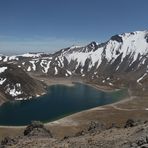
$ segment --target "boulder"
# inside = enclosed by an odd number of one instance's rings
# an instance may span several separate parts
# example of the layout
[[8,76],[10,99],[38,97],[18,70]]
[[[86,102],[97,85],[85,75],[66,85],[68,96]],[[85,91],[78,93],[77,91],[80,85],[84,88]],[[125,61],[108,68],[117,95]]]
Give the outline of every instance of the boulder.
[[24,136],[45,136],[52,137],[52,136],[51,132],[44,127],[43,123],[42,123],[39,121],[34,121],[28,126],[27,127],[24,131]]
[[132,119],[128,119],[126,122],[125,126],[123,127],[127,128],[132,127],[136,125],[135,121]]
[[1,142],[1,147],[6,146],[11,146],[17,143],[17,140],[13,139],[9,137],[5,137]]

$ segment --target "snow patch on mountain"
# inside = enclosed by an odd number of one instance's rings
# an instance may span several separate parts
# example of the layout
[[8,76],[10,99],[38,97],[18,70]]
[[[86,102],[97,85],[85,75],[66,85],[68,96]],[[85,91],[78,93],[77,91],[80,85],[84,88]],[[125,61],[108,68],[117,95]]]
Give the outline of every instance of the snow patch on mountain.
[[3,62],[7,62],[9,57],[7,55],[3,60]]
[[3,84],[6,80],[6,78],[0,78],[0,85],[4,85]]
[[81,48],[81,46],[77,46],[73,45],[69,48],[72,49]]
[[31,66],[29,66],[27,70],[29,73],[31,70]]
[[41,57],[41,54],[43,53],[27,53],[19,56],[26,57],[33,57],[31,58]]
[[22,94],[21,88],[21,84],[20,83],[16,83],[15,85],[10,86],[10,85],[9,83],[6,87],[6,91],[5,92],[13,97],[15,97]]
[[137,81],[137,83],[139,83],[139,85],[143,85],[139,82],[141,81],[144,79],[143,78],[148,74],[146,73],[140,77]]
[[65,53],[65,55],[64,55],[70,64],[70,61],[74,60],[72,61],[77,61],[79,64],[80,65],[83,67],[84,66],[87,59],[91,59],[92,65],[91,63],[91,67],[94,66],[97,61],[100,63],[101,63],[101,55],[103,51],[103,48],[100,48],[100,49],[93,52],[94,51],[83,53],[85,52],[78,52],[80,51],[71,53]]
[[58,73],[58,70],[56,66],[55,68],[55,75],[59,74]]
[[51,61],[45,60],[41,60],[40,64],[43,69],[42,71],[43,73],[47,73],[50,67],[50,65]]
[[4,71],[8,68],[6,67],[0,67],[0,74],[4,72],[6,72]]
[[8,59],[9,61],[14,60],[18,60],[20,59],[16,56],[10,56]]
[[[126,33],[123,35],[119,35],[121,36],[123,40],[123,45],[122,43],[121,50],[119,51],[123,52],[123,57],[125,57],[125,55],[132,53],[133,53],[133,61],[135,61],[137,59],[138,55],[138,54],[143,55],[147,52],[148,52],[148,44],[145,39],[146,32],[144,31],[138,31],[136,32],[130,33]],[[123,58],[122,59],[123,61]]]
[[34,61],[28,61],[32,64],[32,68],[35,72],[36,71],[36,67],[35,63],[37,62]]
[[72,75],[72,72],[68,70],[66,70],[66,71],[68,75]]

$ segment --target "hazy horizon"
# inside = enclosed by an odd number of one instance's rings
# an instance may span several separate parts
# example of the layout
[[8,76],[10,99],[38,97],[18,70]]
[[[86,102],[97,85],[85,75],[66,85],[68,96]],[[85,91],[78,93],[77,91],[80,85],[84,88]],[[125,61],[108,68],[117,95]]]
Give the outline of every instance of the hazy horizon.
[[[17,44],[17,48],[16,49],[13,45],[15,44],[16,46],[16,42],[9,42],[5,44],[7,45],[0,46],[0,54],[9,56],[13,55],[26,54],[24,53],[35,52],[42,52],[51,54],[55,52],[64,48],[65,48],[77,45],[80,46],[84,46],[90,43],[91,41],[82,42],[68,41],[60,41],[58,42],[62,44],[56,45],[55,45],[56,40],[51,42],[44,41],[40,42],[40,41],[31,42],[29,41],[25,41],[25,43],[21,41],[20,40]],[[6,47],[7,49],[7,50],[5,49]],[[51,47],[54,46],[53,48]],[[5,48],[2,48],[3,47]]]

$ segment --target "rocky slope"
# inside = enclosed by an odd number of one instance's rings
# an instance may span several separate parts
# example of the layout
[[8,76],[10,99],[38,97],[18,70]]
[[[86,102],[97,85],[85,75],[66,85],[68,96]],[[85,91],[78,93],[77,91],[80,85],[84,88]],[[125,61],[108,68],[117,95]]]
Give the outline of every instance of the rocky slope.
[[2,63],[4,64],[0,64],[0,89],[1,103],[2,103],[9,100],[20,100],[29,99],[33,97],[34,96],[40,95],[45,92],[45,86],[40,82],[30,77],[23,69],[18,67],[17,65],[13,64],[6,64]]
[[50,147],[63,148],[89,148],[87,147],[94,148],[120,148],[118,147],[125,148],[147,148],[148,146],[148,135],[147,137],[148,129],[148,122],[146,121],[135,121],[131,119],[130,119],[124,124],[126,125],[122,127],[118,127],[114,124],[113,123],[111,127],[107,128],[103,125],[98,122],[91,121],[87,128],[83,131],[79,131],[75,136],[71,137],[65,137],[62,139],[56,139],[49,130],[46,129],[42,123],[38,122],[34,122],[30,125],[24,130],[24,136],[14,137],[5,137],[1,142],[1,147],[6,148],[4,147],[11,148],[40,148],[38,147],[46,148]]

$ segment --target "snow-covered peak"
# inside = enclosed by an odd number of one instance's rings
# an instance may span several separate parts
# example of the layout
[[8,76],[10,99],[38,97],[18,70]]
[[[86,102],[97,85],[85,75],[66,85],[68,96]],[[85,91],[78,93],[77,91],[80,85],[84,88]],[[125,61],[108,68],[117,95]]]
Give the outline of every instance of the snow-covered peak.
[[86,60],[90,60],[90,63],[89,68],[91,68],[97,64],[98,66],[99,67],[102,62],[103,58],[107,59],[108,63],[113,63],[117,58],[117,57],[121,56],[121,62],[119,63],[123,62],[124,58],[128,56],[133,61],[130,61],[130,65],[131,64],[135,61],[136,61],[139,56],[147,55],[148,51],[148,31],[136,31],[138,32],[126,33],[119,35],[112,36],[110,40],[104,43],[98,45],[96,42],[92,42],[86,46],[72,50],[67,50],[67,51],[63,53],[63,55],[68,61],[70,64],[70,61],[77,61],[77,67],[81,65],[83,68],[84,64],[85,66]]
[[89,44],[86,46],[94,47],[100,45],[96,42],[94,41]]
[[94,41],[92,42],[85,47],[85,51],[90,52],[91,50],[95,51],[98,47],[99,44],[96,42]]
[[111,39],[108,43],[109,49],[110,47],[111,52],[113,52],[113,50],[117,49],[119,53],[123,53],[123,57],[124,57],[128,54],[133,54],[134,61],[135,60],[136,60],[138,56],[138,54],[142,55],[147,53],[148,51],[148,43],[147,41],[148,31],[137,31],[135,32],[130,33],[126,33],[116,36],[116,39],[118,40],[112,40],[112,37]]
[[41,57],[41,55],[44,53],[27,53],[19,56],[26,57],[30,57],[34,58]]
[[70,47],[70,49],[81,48],[81,46],[73,45]]

